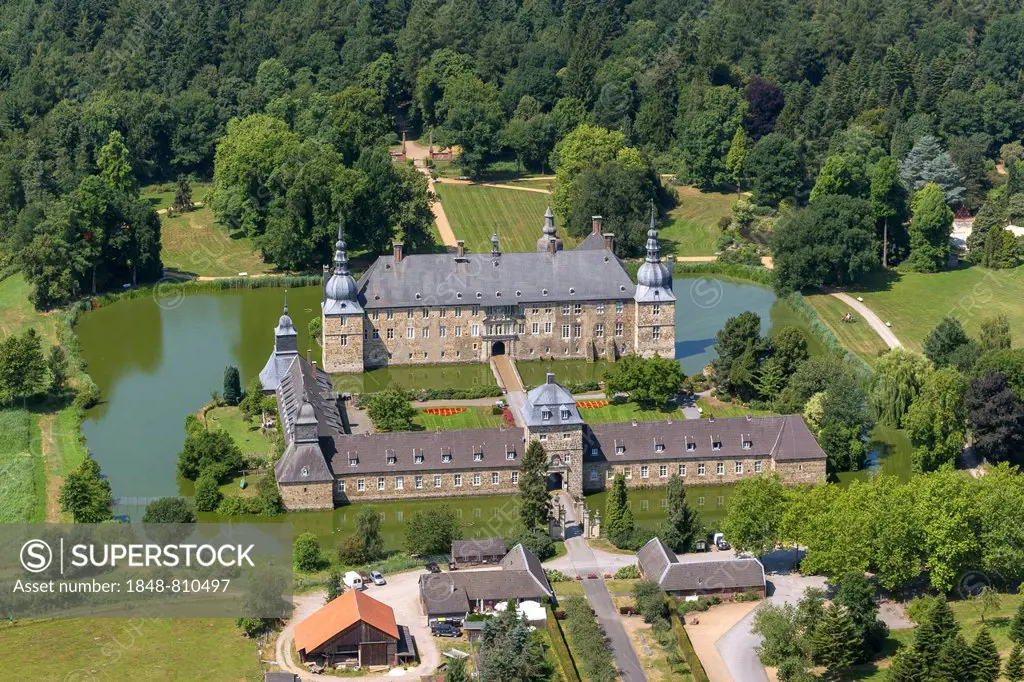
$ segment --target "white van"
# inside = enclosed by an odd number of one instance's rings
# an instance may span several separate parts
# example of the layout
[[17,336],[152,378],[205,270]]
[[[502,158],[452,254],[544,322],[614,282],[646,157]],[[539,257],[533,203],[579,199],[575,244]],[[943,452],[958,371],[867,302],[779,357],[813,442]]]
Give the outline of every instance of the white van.
[[362,579],[358,572],[354,571],[349,571],[344,574],[343,581],[348,588],[359,590],[365,589],[365,587]]

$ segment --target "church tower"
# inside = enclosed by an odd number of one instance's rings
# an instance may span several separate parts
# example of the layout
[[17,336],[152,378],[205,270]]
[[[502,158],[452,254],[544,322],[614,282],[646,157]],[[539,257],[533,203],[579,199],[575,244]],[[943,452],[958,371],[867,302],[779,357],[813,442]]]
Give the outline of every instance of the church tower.
[[343,229],[340,224],[337,238],[333,273],[326,284],[322,306],[322,326],[323,332],[322,345],[324,370],[329,373],[350,372],[364,372],[363,356],[364,312],[358,300],[357,285],[348,268],[346,245],[343,238]]
[[661,262],[653,201],[650,210],[650,226],[646,243],[647,255],[637,274],[637,285],[634,297],[636,307],[634,347],[638,356],[649,357],[656,355],[666,358],[673,358],[675,354],[675,297],[672,287],[672,273],[668,266]]

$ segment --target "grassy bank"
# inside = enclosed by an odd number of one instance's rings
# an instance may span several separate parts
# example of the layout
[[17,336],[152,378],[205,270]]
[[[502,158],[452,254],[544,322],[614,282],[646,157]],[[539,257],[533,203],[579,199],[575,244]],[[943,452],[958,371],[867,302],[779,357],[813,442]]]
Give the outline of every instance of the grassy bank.
[[842,344],[868,364],[873,364],[879,354],[888,349],[887,345],[871,327],[867,321],[854,312],[855,322],[845,323],[841,321],[845,314],[853,311],[846,303],[832,296],[823,294],[809,296],[804,299],[817,311],[819,319]]
[[715,254],[722,230],[719,226],[720,219],[731,217],[731,206],[737,200],[737,195],[712,192],[704,192],[692,187],[678,187],[679,204],[667,214],[668,221],[658,233],[665,254],[681,256],[706,256]]
[[[481,186],[437,184],[435,188],[456,237],[465,241],[468,251],[476,253],[489,253],[491,249],[491,235],[497,232],[502,250],[508,252],[535,252],[538,238],[542,236],[545,211],[551,200],[550,196],[541,193]],[[578,241],[569,235],[564,226],[559,226],[558,235],[563,241],[566,249],[573,248]]]
[[0,523],[41,522],[45,520],[46,507],[45,488],[45,471],[40,451],[40,431],[37,417],[25,409],[9,409],[0,411],[0,489]]
[[241,271],[254,275],[269,272],[274,266],[265,263],[250,239],[239,233],[233,233],[215,220],[212,209],[207,205],[188,212],[173,215],[161,214],[161,258],[166,269],[198,276],[237,276]]
[[653,421],[680,420],[685,418],[677,406],[673,405],[666,406],[665,410],[651,409],[644,409],[632,402],[616,403],[611,403],[598,407],[587,407],[592,404],[598,404],[606,401],[588,401],[584,400],[577,403],[583,420],[588,423],[629,422],[633,420],[642,421]]

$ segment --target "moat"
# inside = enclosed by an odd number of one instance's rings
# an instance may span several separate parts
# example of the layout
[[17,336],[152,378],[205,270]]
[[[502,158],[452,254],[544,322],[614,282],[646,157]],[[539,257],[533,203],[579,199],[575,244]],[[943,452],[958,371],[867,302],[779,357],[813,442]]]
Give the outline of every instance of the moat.
[[[237,364],[245,384],[262,366],[273,341],[272,330],[280,311],[284,292],[277,288],[219,291],[157,300],[150,297],[121,301],[83,316],[76,329],[91,376],[103,392],[104,402],[87,413],[83,426],[88,446],[112,484],[115,496],[124,500],[138,498],[139,509],[147,498],[178,494],[182,491],[175,472],[176,457],[184,438],[183,419],[221,389],[224,366]],[[676,357],[688,374],[696,372],[714,358],[714,336],[728,318],[749,309],[760,314],[765,328],[802,322],[795,311],[766,288],[743,282],[679,277],[673,284],[678,299]],[[476,364],[376,370],[363,375],[338,377],[338,389],[357,392],[373,391],[389,385],[443,387],[494,383],[488,365]],[[289,308],[299,335],[299,347],[319,350],[306,331],[309,321],[319,315],[320,287],[289,290]],[[321,535],[348,525],[345,508],[333,512],[294,515],[288,518],[299,526],[309,523]],[[571,382],[601,378],[602,364],[563,360],[553,364],[560,381]],[[471,521],[489,519],[502,505],[502,497],[460,501]],[[539,383],[551,363],[522,362],[519,367],[527,384]],[[706,507],[723,506],[728,495],[720,488],[704,496]],[[389,514],[399,515],[402,508],[431,503],[388,503]],[[401,519],[386,522],[400,532]],[[125,504],[124,512],[131,513],[133,505]]]

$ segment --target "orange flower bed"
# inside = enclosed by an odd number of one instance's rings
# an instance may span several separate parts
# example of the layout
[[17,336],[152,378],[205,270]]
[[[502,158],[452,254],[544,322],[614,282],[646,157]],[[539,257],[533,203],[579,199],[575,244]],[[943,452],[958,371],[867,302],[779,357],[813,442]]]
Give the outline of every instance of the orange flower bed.
[[575,405],[579,408],[590,409],[595,409],[607,406],[610,402],[607,400],[584,400],[582,401],[577,401]]
[[444,407],[442,408],[428,408],[423,410],[425,413],[437,416],[447,417],[465,412],[467,408],[459,407]]

